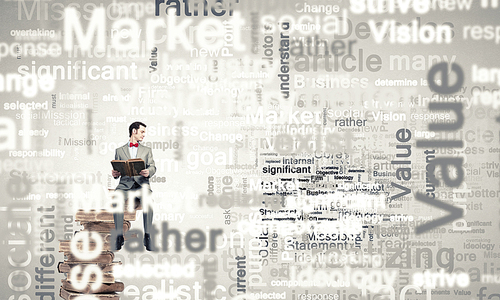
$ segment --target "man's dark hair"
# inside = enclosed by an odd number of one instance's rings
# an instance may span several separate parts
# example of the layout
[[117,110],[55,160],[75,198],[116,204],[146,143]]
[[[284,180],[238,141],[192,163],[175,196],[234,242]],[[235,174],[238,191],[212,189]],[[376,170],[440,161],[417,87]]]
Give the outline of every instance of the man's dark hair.
[[140,127],[141,126],[148,127],[143,123],[138,121],[133,123],[129,126],[129,136],[130,138],[133,130],[134,129],[138,130]]

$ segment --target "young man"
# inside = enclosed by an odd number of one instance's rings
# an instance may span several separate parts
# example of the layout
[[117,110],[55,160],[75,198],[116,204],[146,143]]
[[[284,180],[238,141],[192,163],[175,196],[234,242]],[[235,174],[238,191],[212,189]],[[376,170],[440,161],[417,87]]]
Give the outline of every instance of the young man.
[[[145,161],[146,169],[141,170],[140,175],[131,177],[127,176],[122,176],[119,171],[112,170],[112,174],[115,179],[121,176],[120,180],[119,184],[116,188],[116,191],[121,191],[124,195],[124,199],[127,199],[127,193],[136,190],[141,189],[144,184],[151,192],[149,185],[149,179],[155,174],[156,170],[151,148],[144,146],[140,144],[144,138],[146,131],[146,124],[139,122],[134,122],[129,127],[129,141],[124,145],[116,149],[115,154],[115,160],[126,160],[136,158],[141,158]],[[154,246],[151,242],[150,233],[152,225],[153,215],[153,211],[151,207],[145,207],[143,202],[144,233],[144,245],[148,251],[152,251]],[[115,246],[115,250],[120,250],[124,243],[123,232],[123,225],[124,213],[114,213],[115,228],[117,235]],[[128,199],[128,201],[135,201],[135,199]]]

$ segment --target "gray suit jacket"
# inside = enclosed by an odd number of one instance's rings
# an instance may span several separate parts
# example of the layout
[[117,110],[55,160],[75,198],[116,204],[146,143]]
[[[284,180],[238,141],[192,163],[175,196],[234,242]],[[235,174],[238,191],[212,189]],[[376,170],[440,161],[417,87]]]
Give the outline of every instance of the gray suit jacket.
[[[139,144],[136,158],[142,158],[145,162],[146,167],[149,171],[149,177],[145,177],[140,175],[131,177],[127,176],[121,176],[119,184],[116,188],[118,190],[128,190],[132,187],[135,181],[141,186],[144,184],[149,184],[149,179],[155,174],[156,170],[155,164],[152,153],[152,149],[143,145]],[[115,160],[126,160],[131,159],[127,143],[123,146],[116,149],[115,152]]]

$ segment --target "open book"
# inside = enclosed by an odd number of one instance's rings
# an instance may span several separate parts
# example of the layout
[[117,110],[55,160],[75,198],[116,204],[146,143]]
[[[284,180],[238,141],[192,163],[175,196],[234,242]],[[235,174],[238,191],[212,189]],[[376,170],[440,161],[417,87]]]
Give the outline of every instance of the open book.
[[134,158],[136,159],[122,160],[112,160],[111,163],[113,167],[113,169],[120,172],[122,176],[139,176],[140,171],[146,168],[144,160],[140,158]]

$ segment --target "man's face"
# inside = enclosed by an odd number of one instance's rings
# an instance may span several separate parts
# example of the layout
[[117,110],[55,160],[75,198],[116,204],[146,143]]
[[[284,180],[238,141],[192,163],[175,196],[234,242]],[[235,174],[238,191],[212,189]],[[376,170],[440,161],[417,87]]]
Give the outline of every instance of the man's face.
[[147,129],[143,126],[141,124],[138,130],[134,129],[133,128],[132,135],[136,141],[142,141],[145,136],[146,130]]

